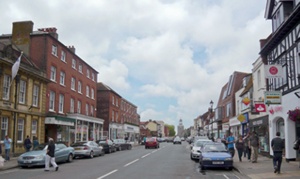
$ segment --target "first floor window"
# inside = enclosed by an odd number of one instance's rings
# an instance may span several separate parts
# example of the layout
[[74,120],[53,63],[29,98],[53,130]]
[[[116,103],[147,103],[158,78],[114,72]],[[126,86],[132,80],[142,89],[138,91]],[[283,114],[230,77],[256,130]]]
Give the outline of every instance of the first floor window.
[[51,91],[50,90],[49,104],[49,109],[50,111],[54,111],[55,109],[55,92]]
[[2,117],[1,120],[1,131],[0,136],[1,134],[0,138],[1,136],[1,141],[3,141],[4,140],[6,135],[7,135],[8,131],[8,117]]
[[24,126],[24,119],[18,119],[17,134],[17,141],[19,142],[23,142],[23,138]]
[[39,96],[39,86],[38,85],[34,85],[33,90],[33,100],[32,105],[36,107],[38,106]]
[[37,133],[37,120],[33,120],[32,123],[32,134],[36,135]]
[[75,101],[72,97],[70,100],[70,113],[74,113],[75,105],[75,103],[74,105]]
[[80,114],[81,112],[81,101],[78,101],[77,104],[77,113]]
[[7,100],[9,100],[10,91],[9,90],[10,85],[11,81],[11,76],[9,75],[4,75],[3,88],[3,94],[2,99]]
[[20,84],[19,99],[19,103],[24,104],[25,103],[26,91],[26,81],[22,80],[20,80]]
[[61,94],[59,96],[59,112],[62,113],[65,111],[63,109],[64,105],[64,96],[65,95]]
[[85,109],[86,115],[89,115],[89,105],[87,103]]

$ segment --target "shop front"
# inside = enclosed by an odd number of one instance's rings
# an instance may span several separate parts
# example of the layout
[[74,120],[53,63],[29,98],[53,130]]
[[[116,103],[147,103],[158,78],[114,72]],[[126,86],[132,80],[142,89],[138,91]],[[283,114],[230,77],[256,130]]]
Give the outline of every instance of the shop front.
[[59,142],[63,142],[67,145],[70,145],[72,142],[71,134],[73,129],[75,125],[75,121],[77,121],[73,118],[72,118],[61,116],[49,116],[45,118],[45,137],[44,141],[47,142],[48,142],[48,137],[50,137],[54,139],[55,141]]
[[123,124],[115,123],[110,123],[109,125],[110,139],[124,139],[124,135]]
[[124,124],[125,139],[126,137],[128,141],[133,142],[138,142],[140,134],[140,130],[138,126],[136,126],[128,124]]
[[95,141],[101,139],[103,135],[103,124],[104,120],[99,118],[94,118],[94,117],[77,114],[71,114],[70,116],[76,120],[75,125],[75,126],[70,129],[70,135],[71,143],[82,141],[86,141],[91,140]]
[[270,144],[269,135],[269,116],[267,115],[249,121],[249,127],[251,131],[255,131],[257,134],[259,138],[259,145],[260,143],[259,153],[263,154],[261,155],[269,156],[270,149],[269,142]]
[[[236,118],[238,117],[234,117],[229,120],[229,121],[230,130],[233,134],[234,137],[235,135],[236,140],[239,135],[242,135],[242,131],[241,122]],[[222,128],[224,129],[223,132],[225,133],[229,130],[228,125],[228,124]],[[228,127],[227,131],[226,128],[227,127],[227,129]],[[226,124],[222,124],[224,125]]]

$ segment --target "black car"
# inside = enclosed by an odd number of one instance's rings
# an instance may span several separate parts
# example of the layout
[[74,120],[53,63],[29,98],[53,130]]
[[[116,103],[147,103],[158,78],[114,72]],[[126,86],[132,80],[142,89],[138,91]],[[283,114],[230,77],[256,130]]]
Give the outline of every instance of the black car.
[[106,152],[104,153],[109,153],[116,152],[117,150],[117,149],[114,142],[112,140],[108,139],[101,139],[103,140],[99,140],[95,142],[97,143],[101,146],[102,146],[104,151]]
[[132,145],[128,142],[123,139],[114,139],[113,141],[115,144],[115,148],[116,146],[117,151],[126,150],[130,150],[132,147]]

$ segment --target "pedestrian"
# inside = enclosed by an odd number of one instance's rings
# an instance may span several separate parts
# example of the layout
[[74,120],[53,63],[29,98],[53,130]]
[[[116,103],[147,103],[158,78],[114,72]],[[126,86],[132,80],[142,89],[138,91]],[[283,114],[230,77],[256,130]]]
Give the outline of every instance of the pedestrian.
[[236,149],[238,153],[239,161],[242,162],[242,157],[244,149],[244,144],[243,137],[240,135],[238,139],[235,144]]
[[6,135],[4,141],[5,155],[5,161],[9,161],[10,159],[10,151],[12,140],[8,137],[10,136]]
[[244,157],[248,157],[247,158],[250,163],[251,159],[251,146],[249,144],[249,139],[251,135],[251,132],[250,132],[243,138],[244,142]]
[[232,156],[233,157],[234,157],[235,151],[234,147],[235,139],[233,136],[233,135],[230,131],[230,135],[228,136],[226,140],[227,142],[227,147]]
[[27,134],[27,137],[24,141],[24,147],[26,151],[26,152],[30,151],[31,146],[32,148],[32,143],[29,136]]
[[47,139],[49,140],[46,156],[45,163],[45,171],[49,171],[49,164],[50,162],[55,169],[55,171],[57,171],[59,167],[58,166],[55,161],[55,146],[54,142],[52,138]]
[[254,131],[253,130],[251,137],[249,139],[248,145],[251,146],[251,159],[252,163],[257,163],[258,153],[259,143],[259,139],[256,132]]
[[284,140],[280,138],[280,132],[277,132],[276,135],[276,137],[272,139],[271,144],[271,146],[273,150],[273,161],[274,173],[276,173],[276,171],[279,175],[281,171],[281,169],[282,157],[284,148],[285,148]]
[[227,146],[227,137],[225,133],[224,136],[221,140],[221,142],[225,145],[226,149],[228,149]]
[[33,149],[39,145],[39,142],[37,137],[35,135],[33,138]]

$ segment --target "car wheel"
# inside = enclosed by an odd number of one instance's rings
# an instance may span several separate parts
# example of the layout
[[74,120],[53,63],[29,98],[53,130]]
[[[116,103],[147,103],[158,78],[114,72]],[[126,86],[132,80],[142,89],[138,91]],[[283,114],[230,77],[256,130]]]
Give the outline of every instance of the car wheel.
[[94,157],[94,153],[95,152],[91,151],[89,157],[92,158]]
[[73,156],[74,155],[70,154],[68,156],[67,162],[72,162],[73,160]]
[[128,148],[126,149],[131,150],[132,148],[132,146],[128,146]]
[[149,147],[145,146],[145,150],[146,149]]
[[108,153],[112,153],[112,151],[110,147]]
[[193,160],[194,160],[192,156],[192,154],[190,154],[190,159]]
[[121,151],[123,149],[120,147],[119,146],[118,151]]
[[232,167],[228,167],[228,170],[232,170],[234,168]]

